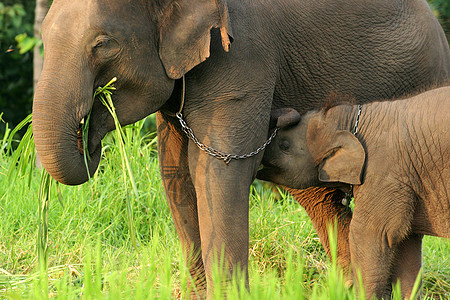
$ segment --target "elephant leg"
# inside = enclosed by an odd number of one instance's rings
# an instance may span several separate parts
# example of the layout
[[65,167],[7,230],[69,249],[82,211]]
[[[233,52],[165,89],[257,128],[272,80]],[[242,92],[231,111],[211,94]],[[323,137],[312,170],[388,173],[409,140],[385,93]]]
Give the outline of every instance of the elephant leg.
[[389,245],[386,235],[376,229],[385,227],[381,224],[375,224],[358,217],[358,214],[355,212],[350,226],[349,241],[352,265],[356,288],[360,288],[361,284],[358,278],[362,279],[362,284],[366,298],[370,300],[373,295],[380,299],[390,299],[391,288],[392,270],[398,250],[398,244]]
[[348,280],[346,285],[352,285],[350,259],[350,254],[348,237],[351,219],[352,219],[352,211],[348,206],[344,206],[341,202],[345,195],[342,191],[326,188],[311,188],[304,190],[286,189],[305,210],[310,218],[321,242],[328,256],[331,258],[330,247],[328,233],[328,225],[337,221],[337,261],[347,274]]
[[[202,252],[208,284],[208,298],[213,298],[217,283],[224,287],[234,274],[239,274],[244,277],[248,285],[248,260],[249,238],[249,192],[251,180],[249,161],[243,162],[231,161],[228,166],[222,161],[202,153],[199,156],[198,151],[193,150],[196,154],[192,155],[196,161],[195,168],[190,168],[197,194],[199,222],[202,244]],[[213,275],[215,266],[222,274],[223,282],[215,282],[213,287]],[[221,265],[214,265],[217,261]],[[221,257],[224,261],[219,261]]]
[[201,253],[201,245],[198,221],[197,206],[197,201],[194,187],[189,172],[187,154],[187,148],[188,144],[186,136],[180,130],[178,121],[159,112],[157,114],[158,138],[158,148],[161,178],[165,189],[167,199],[173,218],[174,222],[184,253],[189,272],[197,291],[191,291],[191,298],[204,298],[206,293],[206,278]]
[[[225,287],[236,273],[245,279],[248,289],[248,262],[249,240],[249,198],[250,186],[256,174],[262,155],[255,157],[237,160],[231,160],[228,165],[223,161],[201,151],[193,142],[189,144],[189,167],[197,195],[197,202],[199,222],[202,245],[202,253],[208,285],[208,295],[211,299],[218,290],[218,285]],[[265,141],[261,138],[267,136],[267,128],[261,127],[249,131],[246,126],[250,126],[251,122],[244,120],[240,120],[243,128],[239,127],[240,132],[252,132],[251,136],[235,133],[236,125],[225,124],[217,127],[217,132],[213,128],[209,128],[208,135],[198,134],[199,140],[226,153],[234,153],[241,154],[251,152]],[[216,266],[221,274],[222,281],[218,282],[213,280]],[[223,257],[220,266],[216,265],[218,256]],[[201,131],[193,128],[195,133]],[[233,121],[233,118],[223,119]],[[222,132],[222,128],[227,128]]]
[[[405,240],[401,242],[399,246],[398,251],[393,269],[393,283],[400,281],[401,285],[402,296],[405,298],[410,299],[411,294],[414,286],[415,281],[419,273],[422,263],[422,243],[423,235],[416,234],[412,234]],[[417,293],[418,297],[420,297],[420,293]],[[419,290],[421,290],[420,288],[421,284],[420,283]]]

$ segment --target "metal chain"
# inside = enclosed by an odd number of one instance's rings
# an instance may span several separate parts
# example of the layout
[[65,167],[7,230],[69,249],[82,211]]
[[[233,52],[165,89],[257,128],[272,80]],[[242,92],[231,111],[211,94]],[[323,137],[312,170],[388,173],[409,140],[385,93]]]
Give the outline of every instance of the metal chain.
[[362,106],[360,103],[358,106],[358,111],[355,123],[353,130],[353,135],[356,135],[358,131],[358,126],[361,114]]
[[227,166],[232,159],[244,159],[255,156],[267,147],[276,135],[279,129],[280,128],[275,128],[275,129],[268,139],[265,141],[263,145],[259,147],[255,150],[249,153],[241,155],[229,154],[223,152],[206,145],[200,142],[194,134],[193,131],[187,124],[183,118],[183,117],[180,111],[176,115],[182,127],[182,129],[191,140],[196,144],[198,148],[210,155],[218,159],[223,160]]
[[[354,186],[352,185],[350,185],[350,191],[345,193],[345,197],[341,200],[342,205],[346,206],[348,207],[351,202],[352,198],[354,197],[353,194],[353,190]],[[358,112],[356,118],[356,119],[352,133],[354,135],[356,135],[358,131],[358,126],[360,119],[362,109],[362,105],[360,103],[358,106]]]

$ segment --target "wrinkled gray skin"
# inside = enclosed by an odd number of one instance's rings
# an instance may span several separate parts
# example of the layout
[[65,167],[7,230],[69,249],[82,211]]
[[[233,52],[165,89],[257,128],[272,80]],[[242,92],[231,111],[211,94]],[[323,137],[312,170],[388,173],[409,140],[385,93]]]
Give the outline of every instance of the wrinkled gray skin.
[[374,294],[379,298],[386,297],[392,284],[400,278],[403,296],[409,298],[421,265],[421,245],[423,234],[450,238],[450,142],[450,86],[432,90],[408,99],[389,102],[379,102],[363,105],[356,137],[352,134],[357,114],[357,105],[340,105],[329,109],[325,114],[321,111],[308,112],[302,119],[295,111],[288,111],[277,118],[279,126],[283,128],[265,152],[263,160],[264,168],[258,172],[258,178],[275,182],[291,188],[305,188],[313,186],[331,186],[348,190],[350,185],[354,185],[355,208],[350,227],[350,244],[351,260],[354,270],[360,270],[366,294],[369,298]]
[[[92,109],[89,132],[90,172],[95,172],[100,159],[101,139],[106,132],[113,129],[113,121],[101,104],[92,100],[94,89],[117,75],[116,90],[113,97],[120,122],[124,125],[132,123],[158,110],[159,155],[162,178],[177,231],[187,256],[191,248],[195,254],[187,258],[192,276],[202,296],[211,272],[211,259],[215,250],[223,247],[230,271],[237,265],[246,273],[248,260],[249,233],[248,212],[249,189],[263,155],[226,164],[202,152],[184,137],[177,121],[167,111],[177,112],[180,102],[181,76],[186,77],[186,100],[183,113],[199,140],[226,153],[244,154],[254,150],[266,140],[271,107],[293,107],[301,113],[321,106],[322,98],[332,90],[350,94],[363,101],[396,97],[449,77],[449,49],[442,30],[424,0],[380,1],[343,1],[289,0],[285,1],[215,0],[107,0],[54,0],[42,28],[45,52],[44,68],[35,95],[33,107],[33,126],[37,151],[46,170],[58,181],[72,186],[87,181],[87,174],[77,139],[77,132],[81,120]],[[325,222],[343,212],[343,208],[331,206],[319,212],[312,219],[327,250]],[[329,189],[298,192],[296,199],[308,209],[310,200],[339,198],[339,192]],[[338,254],[347,261],[348,252]]]

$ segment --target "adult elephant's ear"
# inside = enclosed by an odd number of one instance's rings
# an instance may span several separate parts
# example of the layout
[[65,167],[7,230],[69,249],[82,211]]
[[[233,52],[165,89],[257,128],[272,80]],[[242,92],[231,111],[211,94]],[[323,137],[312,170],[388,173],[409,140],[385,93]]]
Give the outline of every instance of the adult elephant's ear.
[[165,8],[159,19],[159,54],[168,76],[173,79],[181,78],[188,71],[208,58],[210,54],[210,30],[213,28],[220,28],[223,49],[228,52],[232,39],[232,35],[227,6],[225,0],[174,0]]
[[307,134],[307,144],[312,156],[318,166],[319,178],[320,182],[338,182],[355,185],[361,184],[361,179],[365,158],[365,152],[363,147],[358,139],[353,134],[348,131],[332,129],[324,122],[312,119],[308,125]]

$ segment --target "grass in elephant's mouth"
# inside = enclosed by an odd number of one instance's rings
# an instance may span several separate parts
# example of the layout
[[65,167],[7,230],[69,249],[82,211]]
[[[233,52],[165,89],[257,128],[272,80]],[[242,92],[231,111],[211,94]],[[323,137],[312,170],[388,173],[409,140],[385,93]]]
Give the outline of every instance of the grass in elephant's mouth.
[[[108,82],[105,86],[97,88],[94,94],[94,100],[98,98],[107,109],[111,115],[114,121],[116,129],[116,140],[118,144],[120,154],[122,161],[122,171],[125,189],[128,192],[128,183],[130,183],[132,188],[133,193],[136,200],[139,199],[139,194],[131,167],[128,153],[130,152],[125,143],[125,134],[117,116],[114,104],[112,100],[112,91],[116,89],[112,84],[118,80],[115,76],[111,81]],[[127,221],[130,233],[130,238],[135,249],[138,249],[138,244],[136,236],[136,231],[134,227],[133,214],[133,206],[130,197],[130,193],[126,192]],[[89,124],[90,112],[85,123]],[[87,143],[87,139],[84,143]]]
[[[90,174],[88,166],[88,161],[91,159],[89,153],[88,144],[89,136],[88,138],[90,118],[92,111],[92,107],[88,113],[81,121],[78,128],[77,133],[78,148],[80,152],[84,156],[84,160],[88,176],[90,179]],[[115,90],[113,83],[117,81],[116,76],[106,84],[102,87],[97,87],[95,91],[94,90],[93,101],[94,101],[98,98],[103,104],[103,100],[107,97],[111,98],[112,94],[111,90]]]
[[[116,139],[119,145],[120,154],[122,159],[122,170],[125,188],[127,191],[128,187],[128,182],[130,182],[132,187],[133,193],[136,199],[138,199],[139,195],[133,174],[130,165],[128,154],[129,152],[126,147],[124,141],[125,139],[123,130],[118,119],[112,99],[113,91],[116,89],[113,84],[118,80],[115,76],[105,85],[97,88],[94,92],[93,99],[94,101],[99,100],[107,109],[113,118],[116,129]],[[92,107],[88,114],[83,118],[77,131],[78,147],[83,156],[88,176],[90,179],[90,174],[88,164],[88,160],[90,160],[88,145],[88,136],[90,119]],[[130,232],[130,238],[134,247],[138,247],[134,226],[133,217],[133,207],[129,196],[127,192],[126,202],[127,204],[127,219]]]
[[82,154],[90,161],[90,157],[87,145],[88,141],[89,119],[90,121],[91,110],[90,110],[87,116],[82,119],[77,130],[78,151],[79,150],[81,154]]

